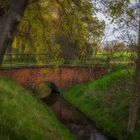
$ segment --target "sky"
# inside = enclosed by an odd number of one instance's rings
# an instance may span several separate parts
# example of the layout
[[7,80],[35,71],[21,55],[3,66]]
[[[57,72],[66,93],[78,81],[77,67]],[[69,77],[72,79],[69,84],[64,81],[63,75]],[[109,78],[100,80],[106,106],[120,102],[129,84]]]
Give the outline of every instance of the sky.
[[[115,29],[118,27],[117,24],[113,23],[111,23],[111,22],[103,13],[99,12],[97,13],[96,14],[98,19],[102,21],[102,20],[105,21],[105,34],[104,32],[105,36],[103,38],[102,42],[109,42],[115,40],[120,40],[121,42],[121,39],[119,38],[122,31],[121,29],[116,31]],[[139,10],[140,8],[140,4],[139,2],[140,0],[131,0],[131,2],[129,6],[130,7],[136,11],[136,9]],[[136,35],[137,37],[137,31],[133,31],[132,29],[131,33],[129,29],[128,29],[131,34],[132,35]],[[115,33],[114,31],[115,30]]]
[[97,16],[99,20],[104,21],[105,21],[105,36],[104,36],[102,41],[104,42],[108,41],[106,42],[110,41],[109,42],[114,40],[118,40],[119,32],[120,31],[115,31],[114,33],[114,28],[118,26],[114,23],[111,23],[111,21],[105,17],[105,15],[101,13],[97,13]]
[[[103,13],[99,12],[97,12],[96,15],[98,19],[105,22],[105,29],[104,36],[102,40],[103,44],[105,42],[109,42],[115,40],[117,40],[117,35],[118,37],[119,32],[114,32],[116,33],[113,32],[114,28],[114,27],[118,26],[113,23],[111,23],[111,22]],[[99,9],[100,5],[100,4],[95,3],[98,5],[96,5]],[[94,5],[94,2],[93,3]]]

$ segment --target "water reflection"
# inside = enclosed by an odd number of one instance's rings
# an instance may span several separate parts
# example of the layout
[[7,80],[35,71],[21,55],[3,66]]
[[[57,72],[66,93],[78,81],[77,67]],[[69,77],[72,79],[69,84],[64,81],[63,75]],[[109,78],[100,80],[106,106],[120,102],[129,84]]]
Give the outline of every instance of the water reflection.
[[85,123],[84,121],[84,124],[79,124],[72,122],[63,122],[66,123],[64,124],[68,126],[72,133],[74,133],[77,137],[78,140],[107,140],[105,137],[94,128],[90,125]]
[[56,115],[63,124],[68,127],[71,132],[77,137],[77,140],[108,140],[102,133],[98,131],[88,119],[80,112],[70,104],[61,97],[56,103],[51,106],[52,109]]

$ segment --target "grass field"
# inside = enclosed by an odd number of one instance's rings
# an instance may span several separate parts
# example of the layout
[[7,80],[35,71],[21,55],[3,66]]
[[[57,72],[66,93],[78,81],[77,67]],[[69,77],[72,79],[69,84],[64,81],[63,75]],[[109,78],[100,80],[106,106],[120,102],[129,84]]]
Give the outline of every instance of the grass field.
[[[120,140],[140,140],[140,116],[137,123],[137,126],[135,132],[132,136],[127,136],[126,132],[130,105],[130,96],[132,92],[133,82],[133,71],[132,69],[121,66],[119,68],[121,70],[116,70],[118,69],[117,65],[116,67],[113,71],[106,75],[102,78],[98,80],[89,82],[87,83],[80,84],[64,91],[63,95],[65,99],[72,103],[72,104],[80,110],[89,118],[94,122],[96,123],[97,127],[99,127],[105,133],[111,136],[117,137]],[[139,117],[140,115],[140,110],[139,112]]]
[[0,140],[74,140],[74,138],[70,133],[55,117],[49,108],[33,95],[26,90],[15,82],[9,79],[5,78],[0,78]]
[[[129,63],[136,57],[131,54],[132,53],[123,52],[119,52],[112,54],[110,54],[99,52],[98,51],[97,55],[93,55],[91,58],[87,58],[79,59],[78,58],[72,59],[64,59],[62,58],[60,62],[58,61],[59,63],[54,62],[54,59],[52,62],[47,60],[49,59],[44,56],[46,55],[38,55],[40,54],[34,55],[23,54],[19,57],[17,57],[17,54],[12,54],[11,57],[7,55],[4,60],[3,63],[2,67],[15,67],[28,66],[32,66],[36,65],[38,66],[51,65],[49,64],[55,65],[59,65],[57,64],[64,65],[105,65],[109,63],[113,64],[114,63]],[[34,58],[39,57],[39,62]]]

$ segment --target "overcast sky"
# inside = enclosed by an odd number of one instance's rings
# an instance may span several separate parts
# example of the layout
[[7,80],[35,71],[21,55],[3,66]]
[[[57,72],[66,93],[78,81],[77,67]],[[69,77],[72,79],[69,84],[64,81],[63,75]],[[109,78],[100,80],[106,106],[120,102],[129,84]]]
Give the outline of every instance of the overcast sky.
[[[108,19],[107,18],[104,14],[100,12],[101,13],[96,13],[96,14],[98,18],[99,19],[105,21],[105,26],[106,24],[105,29],[105,35],[103,39],[103,42],[116,40],[120,40],[120,38],[119,38],[122,31],[123,30],[119,29],[116,31],[115,29],[118,27],[115,23],[110,23],[112,22]],[[140,9],[140,4],[139,2],[140,0],[131,0],[131,4],[128,6],[130,7],[135,10],[135,11]],[[137,31],[133,31],[133,29],[131,32],[129,31],[132,35],[136,35],[137,37]],[[115,31],[114,33],[114,29]]]
[[99,18],[101,21],[105,21],[105,35],[103,39],[103,42],[115,40],[118,40],[119,32],[120,31],[115,31],[114,33],[114,28],[118,26],[117,25],[113,23],[111,23],[111,21],[105,17],[106,16],[101,13],[97,13],[98,20]]
[[[116,33],[113,32],[115,27],[116,27],[118,26],[113,23],[111,23],[111,22],[103,13],[99,12],[97,12],[96,15],[99,20],[104,21],[105,21],[105,33],[104,31],[105,36],[103,38],[102,42],[117,40],[118,38],[117,37],[119,34],[119,32],[114,32]],[[97,5],[96,4],[97,8],[99,8],[99,10],[101,5],[96,3]]]

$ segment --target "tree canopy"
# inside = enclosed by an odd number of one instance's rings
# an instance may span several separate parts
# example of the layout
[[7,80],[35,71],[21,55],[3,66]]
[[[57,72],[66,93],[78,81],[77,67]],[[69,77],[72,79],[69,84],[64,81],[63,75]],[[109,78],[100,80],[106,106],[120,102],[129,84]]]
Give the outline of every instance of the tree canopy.
[[[28,7],[26,8],[23,19],[21,21],[16,33],[16,36],[13,42],[13,51],[17,53],[46,53],[48,60],[50,59],[55,60],[59,58],[69,58],[71,57],[82,58],[91,56],[93,51],[95,51],[98,47],[102,38],[104,31],[104,23],[99,20],[95,15],[95,8],[92,2],[87,0],[69,0],[71,1],[65,0],[40,0],[36,1],[29,1]],[[10,0],[2,1],[2,6],[0,7],[1,15],[6,12],[10,4]]]

